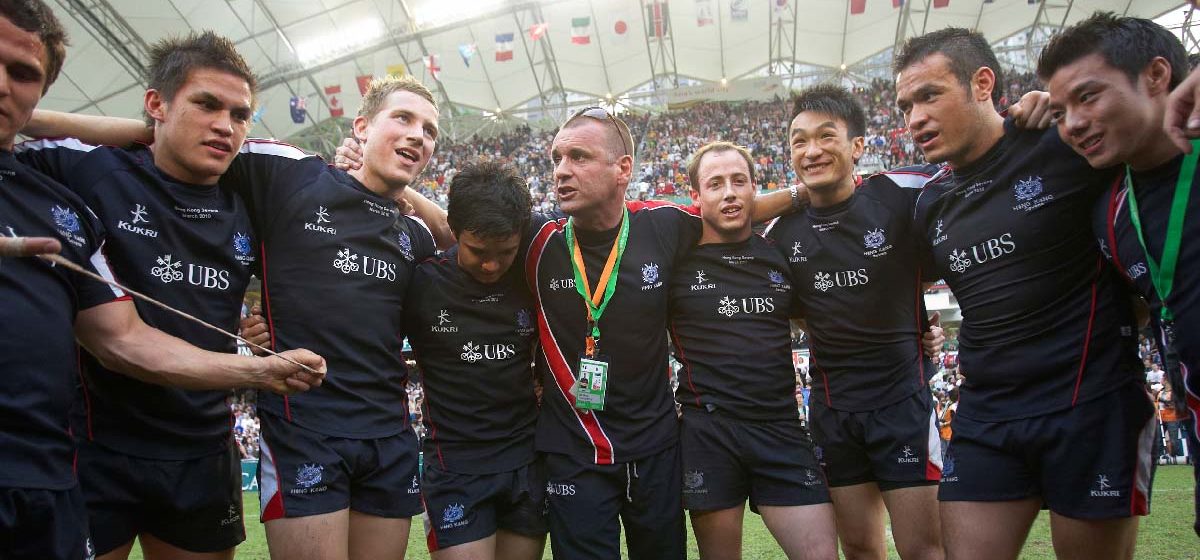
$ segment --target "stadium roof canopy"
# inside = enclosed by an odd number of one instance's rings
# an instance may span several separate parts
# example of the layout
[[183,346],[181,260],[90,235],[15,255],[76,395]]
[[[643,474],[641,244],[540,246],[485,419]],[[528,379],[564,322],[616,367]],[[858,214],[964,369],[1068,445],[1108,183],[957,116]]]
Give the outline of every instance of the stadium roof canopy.
[[[808,74],[855,70],[865,64],[879,65],[882,54],[907,37],[951,25],[979,29],[992,41],[1072,23],[1100,10],[1153,18],[1180,7],[1179,0],[730,0],[329,0],[53,0],[54,8],[69,29],[72,42],[63,74],[42,103],[45,108],[87,113],[139,117],[145,85],[141,75],[149,43],[170,36],[208,28],[233,39],[261,80],[259,135],[290,139],[331,119],[339,106],[351,118],[359,105],[358,77],[405,71],[420,78],[433,89],[443,107],[442,114],[459,117],[550,116],[576,104],[622,98],[633,92],[661,92],[700,82],[712,87],[729,87],[765,77],[792,78]],[[294,122],[289,106],[296,97],[305,101],[307,113]]]

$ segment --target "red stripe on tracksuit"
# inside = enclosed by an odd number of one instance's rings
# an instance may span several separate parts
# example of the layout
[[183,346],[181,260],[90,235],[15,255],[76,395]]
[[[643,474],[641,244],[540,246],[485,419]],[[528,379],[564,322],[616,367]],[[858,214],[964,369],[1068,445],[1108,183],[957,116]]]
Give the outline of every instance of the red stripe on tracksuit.
[[1089,316],[1083,342],[1083,348],[1071,405],[1074,406],[1077,402],[1080,387],[1088,359],[1090,340],[1093,330],[1097,304],[1097,296],[1099,277],[1102,271],[1104,264],[1103,258],[1099,258],[1097,265],[1098,267],[1096,277],[1091,286],[1091,300]]
[[[263,295],[262,299],[263,307],[263,311],[266,315],[270,339],[268,343],[269,347],[272,351],[277,351],[275,342],[276,340],[270,302],[268,277],[267,250],[265,245],[265,241],[260,241],[260,254],[262,275],[261,283]],[[289,396],[283,396],[285,417],[289,422],[292,421]]]
[[595,413],[588,413],[575,408],[575,400],[570,391],[575,383],[575,378],[550,328],[540,297],[540,287],[537,281],[537,272],[542,255],[551,236],[562,229],[562,222],[547,222],[536,234],[531,244],[526,262],[526,273],[537,311],[541,352],[546,360],[560,394],[571,409],[593,448],[595,464],[614,464],[612,444],[600,424]]

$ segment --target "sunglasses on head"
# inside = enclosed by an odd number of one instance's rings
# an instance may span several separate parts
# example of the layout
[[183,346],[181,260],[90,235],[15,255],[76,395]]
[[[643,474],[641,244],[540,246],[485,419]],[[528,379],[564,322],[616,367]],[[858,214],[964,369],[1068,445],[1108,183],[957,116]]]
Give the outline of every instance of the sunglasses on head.
[[580,117],[586,117],[598,120],[611,122],[617,131],[626,155],[632,156],[631,148],[626,141],[626,136],[616,117],[602,107],[596,106],[592,106],[583,108],[572,115],[566,122],[569,123]]

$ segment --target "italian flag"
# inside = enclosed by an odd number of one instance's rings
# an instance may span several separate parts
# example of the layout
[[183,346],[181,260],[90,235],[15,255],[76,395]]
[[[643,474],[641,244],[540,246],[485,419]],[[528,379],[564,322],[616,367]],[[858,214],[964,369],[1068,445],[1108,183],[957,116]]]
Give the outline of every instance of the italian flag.
[[589,33],[590,21],[590,17],[577,17],[572,19],[572,43],[582,45],[590,44],[590,37]]

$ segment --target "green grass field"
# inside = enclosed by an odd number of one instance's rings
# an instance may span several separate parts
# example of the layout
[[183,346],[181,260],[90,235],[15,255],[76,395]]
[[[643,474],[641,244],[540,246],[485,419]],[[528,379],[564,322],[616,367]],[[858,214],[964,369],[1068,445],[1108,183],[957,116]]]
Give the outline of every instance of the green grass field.
[[[1153,490],[1151,515],[1142,519],[1137,548],[1136,559],[1160,560],[1200,560],[1200,541],[1192,531],[1192,495],[1193,483],[1189,466],[1164,466],[1158,468]],[[238,549],[237,558],[254,560],[269,558],[262,524],[258,523],[258,493],[245,493],[246,526],[248,539]],[[749,560],[782,558],[782,554],[758,516],[747,512],[744,542],[744,559]],[[1036,521],[1021,558],[1036,560],[1054,558],[1049,531],[1048,513],[1043,512]],[[429,559],[419,520],[414,520],[414,529],[410,536],[408,559]],[[698,558],[695,542],[689,528],[689,558]],[[131,558],[142,560],[140,550],[136,547]],[[548,544],[544,558],[551,558]],[[890,558],[899,558],[893,551]]]

